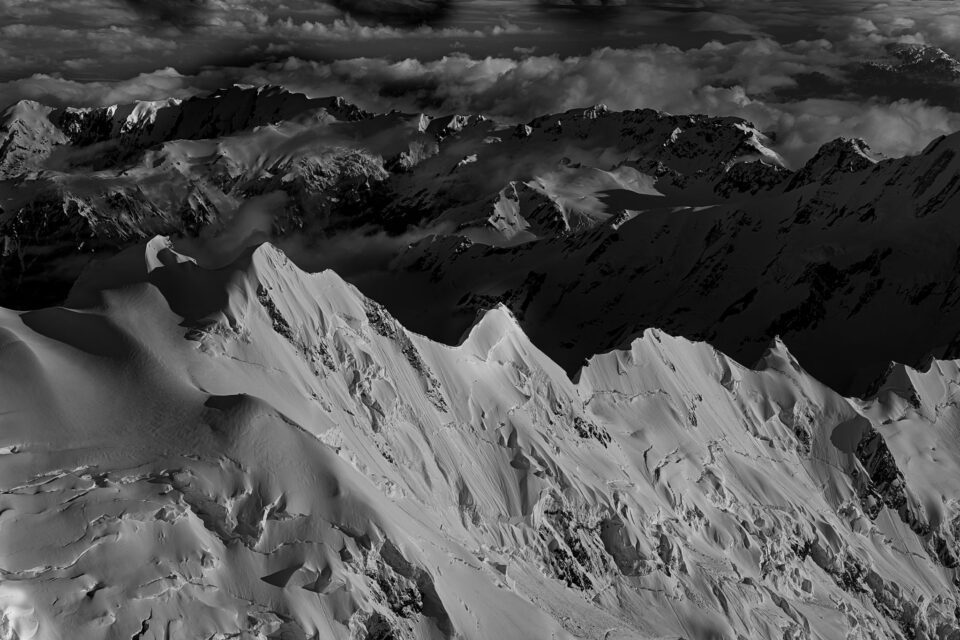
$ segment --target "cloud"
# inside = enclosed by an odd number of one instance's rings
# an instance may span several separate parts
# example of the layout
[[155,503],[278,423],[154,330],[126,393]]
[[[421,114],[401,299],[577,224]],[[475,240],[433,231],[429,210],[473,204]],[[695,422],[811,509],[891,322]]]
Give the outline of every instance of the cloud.
[[[363,24],[349,15],[329,22],[311,21],[296,22],[289,17],[264,26],[264,30],[274,37],[313,37],[327,41],[394,40],[412,38],[432,39],[437,38],[480,38],[499,35],[525,33],[523,29],[505,20],[499,23],[472,30],[463,28],[447,27],[434,27],[427,25],[403,28],[382,24]],[[540,29],[525,31],[529,33],[543,33]]]
[[370,225],[349,229],[343,229],[329,235],[319,230],[313,230],[309,233],[286,232],[281,236],[274,235],[274,220],[281,216],[289,198],[283,191],[275,191],[247,199],[234,211],[225,216],[222,224],[204,228],[198,237],[181,236],[175,239],[175,247],[178,252],[191,256],[206,268],[220,268],[233,262],[248,248],[268,241],[274,243],[301,268],[311,271],[333,269],[342,276],[354,278],[386,270],[398,253],[409,245],[432,235],[446,235],[455,231],[452,223],[436,223],[422,227],[412,226],[400,234],[389,234],[378,226]]
[[[605,3],[591,0],[473,0],[469,5],[459,0],[452,5],[446,0],[344,0],[334,3],[321,0],[112,0],[6,0],[0,3],[1,41],[6,54],[0,54],[0,78],[22,77],[37,72],[50,75],[60,72],[72,77],[119,78],[169,65],[190,73],[206,66],[274,59],[280,54],[322,59],[410,55],[429,60],[462,50],[475,58],[533,49],[544,55],[558,52],[588,55],[593,48],[633,46],[636,42],[672,44],[683,49],[701,49],[715,37],[728,44],[733,40],[788,43],[827,41],[849,62],[880,53],[888,42],[927,42],[960,49],[960,20],[951,4],[942,0],[895,0],[883,3],[854,0],[831,2],[824,0],[698,0],[695,4],[668,0],[626,0]],[[583,16],[579,8],[598,9]]]
[[209,8],[207,0],[125,0],[126,4],[137,13],[148,20],[181,27],[188,27],[195,26],[201,23],[203,16]]
[[272,226],[274,218],[282,211],[289,198],[282,190],[248,198],[234,211],[225,216],[222,225],[205,227],[199,237],[181,237],[176,240],[176,249],[194,258],[202,265],[208,268],[218,268],[231,263],[248,247],[257,245],[272,238]]
[[[887,92],[857,82],[857,64],[885,54],[885,46],[894,42],[927,42],[960,52],[960,19],[951,3],[940,0],[844,0],[699,0],[693,4],[668,0],[624,0],[607,15],[600,2],[518,0],[514,3],[478,0],[466,19],[445,14],[446,0],[345,0],[336,6],[319,0],[90,0],[5,0],[0,6],[0,94],[5,103],[26,97],[57,105],[100,105],[144,99],[190,96],[236,82],[280,84],[312,95],[339,94],[375,111],[477,112],[507,120],[526,120],[541,114],[602,102],[615,109],[650,107],[677,113],[696,112],[743,116],[776,133],[788,156],[797,161],[833,135],[861,135],[886,154],[916,151],[932,137],[956,128],[953,93],[939,97],[925,87],[907,93],[907,83],[891,83]],[[601,5],[597,21],[563,10],[540,12],[541,7]],[[634,35],[686,38],[683,44],[631,44]],[[631,47],[588,47],[610,37]],[[553,53],[564,46],[580,55]],[[398,60],[399,49],[416,53]]]
[[411,226],[402,233],[394,235],[389,234],[379,227],[371,225],[354,229],[339,230],[334,234],[322,237],[308,236],[301,234],[290,234],[271,240],[301,268],[314,272],[326,269],[332,269],[342,276],[353,279],[387,270],[391,262],[406,247],[432,235],[447,235],[455,232],[455,226],[448,223],[438,223],[422,227]]
[[497,38],[530,35],[544,36],[547,32],[537,24],[519,25],[496,13],[464,24],[417,23],[376,18],[360,19],[321,0],[289,0],[284,3],[253,0],[53,0],[32,11],[19,0],[0,1],[0,42],[5,53],[0,55],[0,79],[12,79],[34,73],[53,75],[60,72],[70,77],[122,78],[134,71],[147,73],[159,67],[172,66],[188,71],[223,64],[276,58],[280,53],[322,58],[353,57],[368,49],[380,55],[403,39],[403,51],[453,52],[459,43],[468,42],[470,47],[494,46]]
[[345,12],[360,16],[373,18],[383,23],[395,26],[414,25],[421,25],[441,20],[447,17],[454,3],[450,0],[331,0],[332,4]]
[[746,20],[737,16],[713,12],[698,12],[685,17],[684,23],[692,30],[699,31],[709,31],[741,35],[760,36],[764,35],[763,31],[756,25],[750,23]]
[[960,114],[943,107],[931,105],[924,101],[903,99],[890,102],[870,98],[865,100],[810,99],[784,103],[777,103],[744,99],[739,106],[724,105],[718,107],[718,111],[746,118],[765,130],[776,133],[778,150],[795,165],[805,161],[824,143],[838,137],[852,137],[863,138],[877,151],[887,156],[896,157],[920,152],[934,138],[960,131]]
[[808,42],[787,49],[770,40],[723,45],[713,43],[699,49],[686,51],[661,45],[630,50],[602,49],[583,57],[535,56],[520,58],[449,56],[434,61],[370,59],[366,58],[320,63],[292,59],[247,70],[242,77],[248,83],[277,82],[311,94],[341,94],[377,112],[396,108],[437,113],[480,113],[505,120],[524,121],[543,114],[600,103],[617,110],[647,107],[675,113],[700,113],[741,116],[776,134],[782,151],[794,163],[802,162],[822,144],[838,136],[863,137],[880,152],[893,156],[916,152],[934,137],[960,129],[957,113],[916,100],[883,101],[866,97],[778,99],[774,88],[791,85],[793,75],[817,70],[838,74],[834,49],[826,42]]
[[[220,80],[211,78],[212,85],[204,85],[201,78],[185,76],[170,67],[149,73],[141,74],[127,80],[112,82],[81,82],[47,74],[38,74],[0,84],[0,94],[12,102],[24,99],[34,100],[52,106],[104,106],[134,102],[140,100],[157,100],[170,97],[183,99],[218,87]],[[0,109],[6,108],[7,104],[0,104]]]
[[[795,164],[804,161],[822,144],[838,136],[864,137],[876,150],[891,156],[917,152],[933,138],[960,128],[956,112],[915,99],[883,100],[856,93],[848,53],[839,43],[824,39],[797,41],[786,45],[768,37],[724,43],[712,41],[700,47],[686,49],[660,44],[627,49],[603,48],[581,56],[531,55],[525,51],[513,57],[450,55],[431,60],[354,57],[325,63],[294,58],[249,66],[210,68],[194,74],[181,74],[170,67],[117,82],[80,82],[43,74],[0,84],[0,95],[14,99],[26,97],[58,105],[100,105],[144,99],[186,97],[238,82],[250,84],[277,84],[312,95],[341,95],[367,109],[380,112],[396,109],[434,113],[479,113],[507,121],[525,121],[540,115],[600,103],[614,109],[654,108],[677,114],[692,113],[740,116],[777,135],[779,150]],[[800,78],[814,73],[831,78],[844,94],[791,92]],[[368,27],[345,21],[333,29],[351,30]],[[377,37],[395,34],[392,27],[380,26]],[[874,27],[862,25],[858,32],[873,33]]]

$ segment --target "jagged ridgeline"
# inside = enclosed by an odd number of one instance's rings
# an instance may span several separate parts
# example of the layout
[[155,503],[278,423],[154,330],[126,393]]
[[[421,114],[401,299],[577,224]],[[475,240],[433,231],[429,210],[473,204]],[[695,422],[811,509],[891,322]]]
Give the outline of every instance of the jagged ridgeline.
[[159,236],[85,271],[62,308],[0,313],[0,629],[17,639],[156,638],[865,638],[951,639],[958,635],[957,538],[960,528],[960,446],[957,439],[959,363],[938,360],[925,372],[894,366],[869,401],[846,399],[808,375],[782,342],[773,342],[755,369],[745,368],[708,345],[648,330],[627,349],[592,357],[575,382],[528,339],[513,314],[502,304],[481,315],[454,347],[409,332],[384,309],[330,271],[307,275],[271,244],[252,248],[223,269],[206,270]]
[[[799,168],[790,169],[775,150],[777,142],[741,119],[669,115],[651,110],[616,112],[600,106],[547,115],[522,124],[502,123],[478,115],[371,114],[339,98],[313,99],[275,87],[235,87],[202,97],[92,109],[56,109],[24,101],[7,110],[0,128],[0,236],[0,299],[7,307],[34,308],[61,302],[76,276],[93,256],[108,255],[159,233],[178,236],[229,234],[245,204],[267,195],[274,204],[258,237],[270,236],[308,271],[333,266],[412,329],[449,344],[455,342],[482,309],[507,304],[534,342],[573,376],[592,354],[626,346],[650,326],[712,343],[744,364],[754,362],[773,337],[781,335],[816,376],[846,394],[866,394],[891,359],[922,367],[930,357],[955,358],[960,317],[957,272],[960,232],[953,221],[960,191],[958,137],[941,137],[916,157],[883,160],[859,140],[835,139]],[[940,69],[936,54],[903,47],[890,53],[900,63]],[[358,265],[352,255],[386,254]]]

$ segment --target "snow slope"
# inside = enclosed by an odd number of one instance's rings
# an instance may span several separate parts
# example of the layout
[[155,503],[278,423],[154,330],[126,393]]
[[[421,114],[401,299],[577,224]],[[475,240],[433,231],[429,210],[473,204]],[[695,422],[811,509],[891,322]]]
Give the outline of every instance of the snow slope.
[[481,315],[456,347],[443,345],[409,331],[330,270],[306,275],[270,244],[251,249],[228,267],[208,271],[158,237],[85,271],[63,307],[0,314],[0,629],[16,638],[668,638],[955,638],[960,632],[955,557],[960,484],[944,480],[957,464],[954,390],[960,381],[957,362],[937,362],[925,373],[895,366],[873,401],[846,400],[808,375],[780,341],[773,344],[755,369],[745,368],[707,345],[648,330],[626,349],[593,357],[575,382],[527,338],[514,316],[502,305]]
[[709,341],[742,362],[754,362],[770,339],[780,334],[814,373],[841,391],[863,393],[892,359],[920,366],[931,355],[955,358],[960,312],[956,275],[959,238],[953,216],[960,203],[960,134],[937,139],[915,158],[879,159],[861,141],[839,140],[827,145],[803,167],[769,190],[705,206],[647,208],[616,224],[541,239],[508,249],[436,235],[413,245],[394,261],[390,272],[356,281],[362,290],[384,304],[412,329],[452,342],[479,309],[502,302],[512,309],[534,341],[570,372],[575,372],[591,354],[626,345],[647,327],[661,327],[673,333]]

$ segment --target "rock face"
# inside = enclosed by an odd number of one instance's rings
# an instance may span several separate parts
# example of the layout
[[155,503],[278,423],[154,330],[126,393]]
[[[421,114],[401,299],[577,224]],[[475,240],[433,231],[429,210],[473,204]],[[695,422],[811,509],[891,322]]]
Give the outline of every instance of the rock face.
[[624,350],[593,357],[574,382],[526,337],[516,318],[503,305],[482,314],[458,346],[445,346],[411,332],[331,271],[305,274],[270,244],[252,249],[227,268],[206,271],[160,236],[89,270],[74,286],[66,308],[0,313],[0,573],[0,629],[14,638],[194,637],[301,638],[917,638],[947,640],[959,635],[956,553],[960,518],[960,450],[955,435],[960,364],[937,360],[925,371],[893,367],[871,400],[847,400],[808,375],[782,342],[774,342],[754,370],[745,368],[709,346],[649,330]]
[[[112,252],[158,233],[193,235],[221,228],[249,198],[278,190],[290,197],[282,214],[275,217],[274,233],[328,237],[343,229],[374,228],[398,234],[411,225],[422,225],[487,238],[496,245],[572,233],[624,218],[625,212],[670,194],[684,202],[718,201],[732,192],[766,190],[778,183],[780,160],[763,135],[738,119],[670,116],[652,111],[615,113],[598,106],[534,120],[522,138],[485,117],[461,115],[434,118],[421,114],[369,114],[339,98],[312,99],[274,87],[234,87],[203,97],[85,109],[53,109],[34,103],[18,103],[6,113],[0,139],[0,230],[4,240],[2,299],[9,305],[31,306],[58,301],[91,254]],[[605,156],[599,164],[594,157],[602,147]]]
[[[589,230],[543,238],[506,250],[477,242],[453,247],[442,238],[428,238],[406,250],[382,284],[366,282],[365,290],[393,310],[408,326],[446,341],[454,341],[479,308],[500,302],[510,306],[533,340],[573,375],[590,354],[625,345],[650,326],[713,343],[743,362],[753,362],[771,338],[782,335],[816,375],[845,392],[862,393],[892,359],[919,365],[930,355],[955,357],[960,313],[955,287],[956,258],[960,243],[953,220],[960,192],[959,138],[955,135],[935,140],[919,156],[884,160],[874,157],[860,141],[831,142],[799,170],[766,190],[699,207],[652,206]],[[430,291],[431,306],[409,304]]]
[[234,216],[243,203],[267,190],[288,193],[290,200],[287,212],[277,218],[278,229],[300,229],[315,215],[328,225],[330,209],[354,211],[368,186],[384,178],[383,160],[374,154],[333,144],[316,149],[316,139],[301,141],[299,150],[281,149],[286,131],[327,131],[331,124],[356,122],[372,116],[340,98],[311,99],[276,87],[234,87],[201,98],[129,104],[93,109],[53,109],[29,102],[17,103],[6,112],[0,132],[0,235],[3,239],[0,295],[8,305],[33,306],[59,301],[91,254],[114,251],[162,232],[196,236],[206,228],[219,229]]
[[[862,394],[892,359],[919,367],[930,356],[957,357],[960,300],[955,287],[960,241],[953,218],[960,186],[957,135],[941,138],[913,158],[881,159],[861,140],[839,139],[828,143],[802,167],[789,170],[774,150],[775,141],[740,119],[665,114],[649,110],[614,112],[600,105],[544,116],[516,126],[472,115],[368,114],[339,98],[310,98],[274,87],[233,87],[205,97],[82,110],[22,103],[8,110],[0,130],[0,302],[14,308],[35,308],[62,301],[75,277],[94,256],[108,255],[158,234],[206,238],[219,235],[273,239],[308,269],[336,267],[411,329],[454,344],[482,309],[505,303],[538,346],[574,376],[590,355],[627,346],[651,326],[716,345],[742,363],[754,362],[771,339],[781,335],[815,375],[845,393]],[[891,51],[900,62],[942,68],[945,58],[922,48]]]

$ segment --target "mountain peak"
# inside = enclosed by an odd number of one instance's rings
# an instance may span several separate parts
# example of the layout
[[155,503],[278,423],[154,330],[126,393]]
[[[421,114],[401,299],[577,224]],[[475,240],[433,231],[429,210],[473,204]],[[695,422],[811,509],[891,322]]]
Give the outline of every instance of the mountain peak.
[[499,360],[509,361],[525,366],[536,363],[537,368],[547,369],[556,374],[563,375],[562,369],[551,360],[534,345],[511,310],[504,303],[499,303],[491,308],[478,312],[474,324],[469,328],[458,347],[484,360],[494,357]]
[[257,85],[241,83],[235,83],[216,90],[207,97],[213,98],[221,98],[229,96],[235,96],[239,94],[248,94],[255,95],[259,97],[272,97],[276,96],[285,97],[301,97],[306,98],[307,96],[303,93],[291,91],[280,85],[276,84],[269,84]]
[[887,51],[898,60],[902,69],[912,69],[930,74],[935,74],[949,78],[954,78],[960,75],[960,62],[941,48],[931,45],[908,43],[894,43],[887,46]]
[[821,146],[817,152],[797,173],[792,180],[788,188],[795,188],[813,183],[830,183],[836,180],[840,175],[863,172],[870,169],[881,160],[882,156],[873,152],[863,139],[839,137]]
[[478,311],[475,321],[466,332],[461,342],[465,343],[470,342],[477,344],[486,344],[514,331],[523,331],[511,310],[504,303],[498,303],[490,308]]
[[[891,43],[886,48],[886,55],[877,60],[869,62],[863,67],[867,80],[886,86],[904,84],[928,90],[933,87],[948,88],[954,86],[960,81],[960,62],[941,48],[931,45],[912,43]],[[883,86],[877,86],[878,90],[884,91]]]
[[48,114],[53,109],[37,101],[29,99],[22,99],[6,107],[3,112],[2,119],[3,122],[16,119],[24,118],[28,118],[38,113]]
[[792,371],[796,374],[804,374],[803,370],[781,337],[777,335],[770,342],[768,346],[754,368],[756,371],[774,370],[786,373]]
[[21,100],[8,106],[0,116],[0,134],[10,135],[16,129],[22,135],[33,135],[45,130],[49,131],[52,127],[48,119],[50,115],[55,109],[33,100]]
[[252,269],[259,274],[266,272],[274,273],[279,272],[298,273],[304,276],[309,276],[293,264],[293,263],[283,251],[273,244],[269,242],[264,242],[255,247],[250,254],[250,264]]
[[21,100],[7,108],[0,117],[0,178],[5,174],[18,174],[39,169],[54,145],[66,142],[65,136],[49,120],[53,108],[31,100]]
[[144,250],[144,260],[147,274],[159,268],[176,264],[189,263],[196,264],[196,260],[188,255],[179,252],[175,250],[173,241],[170,237],[158,235],[150,239],[147,243]]

